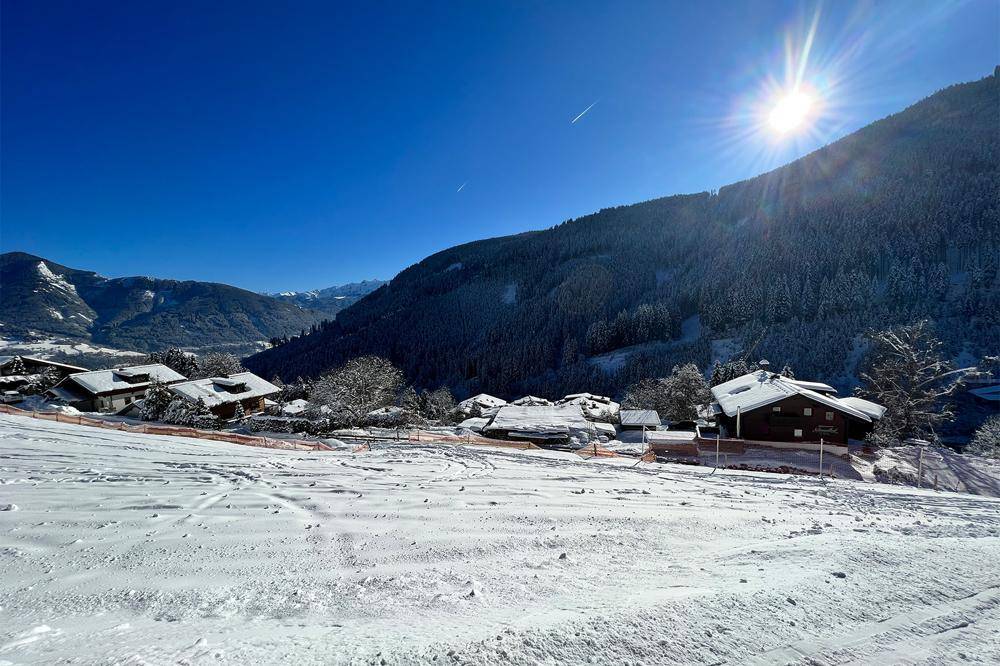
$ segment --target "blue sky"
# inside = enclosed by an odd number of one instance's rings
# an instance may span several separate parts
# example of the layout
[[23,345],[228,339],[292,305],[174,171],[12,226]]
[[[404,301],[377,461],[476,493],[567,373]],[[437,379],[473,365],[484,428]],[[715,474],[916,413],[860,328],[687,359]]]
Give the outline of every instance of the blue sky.
[[[0,249],[34,252],[60,263],[113,276],[138,274],[225,282],[257,291],[313,288],[371,277],[387,278],[435,251],[470,240],[542,228],[606,207],[672,194],[708,190],[771,169],[953,83],[982,78],[1000,61],[1000,4],[996,0],[961,2],[593,2],[190,3],[8,2],[3,2],[0,140]],[[789,84],[789,70],[814,92],[818,110],[803,130],[780,136],[761,120]]]

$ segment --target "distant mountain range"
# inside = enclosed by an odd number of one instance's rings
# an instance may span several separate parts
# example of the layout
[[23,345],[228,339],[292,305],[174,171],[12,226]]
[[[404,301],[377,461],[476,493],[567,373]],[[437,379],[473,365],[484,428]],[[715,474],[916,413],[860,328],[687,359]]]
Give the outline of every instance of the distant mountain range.
[[0,336],[7,338],[34,338],[48,336],[64,339],[88,341],[121,349],[151,351],[170,347],[251,349],[258,341],[300,333],[328,318],[382,284],[374,281],[310,292],[315,297],[302,298],[262,295],[224,284],[139,277],[108,279],[93,272],[70,268],[31,254],[11,252],[0,255]]
[[361,298],[387,283],[387,281],[375,280],[364,280],[360,282],[349,283],[317,290],[298,292],[289,291],[267,294],[278,300],[294,304],[307,309],[323,312],[330,318],[334,317],[337,313],[356,302]]
[[440,252],[403,271],[386,286],[341,312],[336,320],[313,333],[246,359],[247,366],[265,376],[313,376],[359,354],[381,354],[397,364],[417,387],[450,386],[462,396],[484,391],[501,395],[557,395],[582,390],[617,393],[637,378],[667,374],[672,364],[690,360],[704,367],[733,353],[767,357],[775,368],[789,363],[798,376],[850,384],[865,350],[863,332],[925,317],[935,321],[948,353],[968,363],[1000,349],[1000,87],[996,73],[978,81],[952,86],[775,171],[708,193],[674,196],[601,211],[545,230],[473,242]]

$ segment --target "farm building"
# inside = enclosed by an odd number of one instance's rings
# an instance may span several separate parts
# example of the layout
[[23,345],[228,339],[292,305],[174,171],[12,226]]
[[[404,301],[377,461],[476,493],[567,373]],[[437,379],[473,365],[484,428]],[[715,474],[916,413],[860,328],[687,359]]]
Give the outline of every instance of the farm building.
[[870,431],[885,412],[885,407],[856,397],[837,398],[835,389],[823,383],[794,380],[763,369],[720,384],[711,389],[713,398],[712,411],[728,437],[777,442],[818,442],[821,438],[828,442],[847,444],[848,439],[861,439]]
[[169,384],[186,380],[184,376],[161,363],[120,368],[72,373],[45,393],[49,399],[61,401],[83,411],[115,412],[143,397],[150,382],[156,380]]
[[654,410],[632,410],[624,409],[619,412],[620,422],[620,426],[622,430],[638,430],[647,429],[654,430],[662,424],[658,413]]
[[0,356],[0,390],[16,390],[47,372],[54,373],[61,379],[73,373],[84,372],[86,368],[55,362],[33,356]]
[[250,372],[242,372],[223,377],[216,377],[178,382],[169,386],[169,390],[177,396],[195,402],[200,398],[213,414],[220,418],[232,418],[236,413],[238,404],[242,405],[245,415],[262,411],[265,406],[265,398],[280,393],[280,388]]

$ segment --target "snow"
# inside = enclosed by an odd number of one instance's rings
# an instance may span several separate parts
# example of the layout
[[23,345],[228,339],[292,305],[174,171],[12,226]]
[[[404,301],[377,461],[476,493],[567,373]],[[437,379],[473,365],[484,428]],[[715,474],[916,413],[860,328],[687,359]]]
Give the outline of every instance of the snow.
[[96,346],[80,342],[61,342],[56,339],[48,339],[33,341],[25,341],[0,338],[0,350],[8,354],[32,353],[44,357],[59,353],[70,355],[75,355],[95,353],[129,357],[143,357],[144,353]]
[[77,292],[76,287],[66,280],[64,276],[54,274],[44,262],[39,262],[36,268],[36,270],[40,278],[54,288],[76,296]]
[[281,408],[281,414],[291,416],[301,414],[310,408],[310,403],[304,399],[294,399],[285,404]]
[[[971,455],[964,455],[943,447],[924,447],[922,466],[922,485],[932,487],[937,479],[938,488],[1000,498],[1000,460]],[[858,462],[854,465],[868,478],[875,478],[884,481],[916,485],[918,473],[919,446],[906,446],[879,450],[870,466]]]
[[4,503],[19,510],[0,512],[0,661],[15,663],[458,663],[896,663],[1000,662],[1000,580],[993,565],[1000,557],[1000,500],[904,487],[718,470],[601,458],[585,461],[575,454],[407,443],[380,445],[366,453],[280,451],[202,440],[134,434],[0,415],[0,486]]
[[502,302],[509,305],[515,304],[517,299],[517,283],[509,283],[504,288],[502,296]]

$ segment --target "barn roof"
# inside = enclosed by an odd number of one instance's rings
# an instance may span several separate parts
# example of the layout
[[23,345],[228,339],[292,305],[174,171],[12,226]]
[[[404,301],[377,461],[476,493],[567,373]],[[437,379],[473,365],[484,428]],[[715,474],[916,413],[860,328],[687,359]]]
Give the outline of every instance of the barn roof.
[[277,394],[281,389],[251,372],[231,374],[227,377],[217,377],[185,381],[173,384],[168,387],[170,391],[182,397],[195,401],[200,397],[207,407],[213,407],[257,397],[262,397]]
[[[165,382],[183,381],[185,377],[165,365],[159,364],[149,364],[114,369],[96,370],[71,374],[64,382],[71,381],[92,395],[99,395],[125,389],[137,389],[145,387],[153,379]],[[128,381],[147,376],[150,379],[142,381]]]
[[739,412],[746,412],[778,402],[792,396],[799,395],[842,412],[860,420],[869,422],[880,417],[874,415],[879,406],[864,400],[867,406],[861,405],[854,399],[843,399],[805,387],[814,383],[791,380],[780,375],[762,370],[741,376],[713,387],[711,391],[714,399],[723,413],[732,418]]

